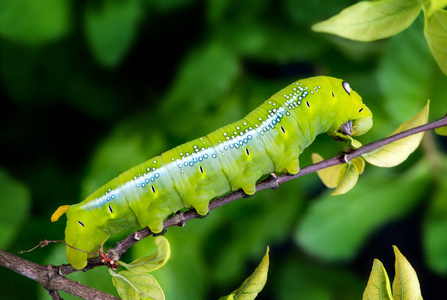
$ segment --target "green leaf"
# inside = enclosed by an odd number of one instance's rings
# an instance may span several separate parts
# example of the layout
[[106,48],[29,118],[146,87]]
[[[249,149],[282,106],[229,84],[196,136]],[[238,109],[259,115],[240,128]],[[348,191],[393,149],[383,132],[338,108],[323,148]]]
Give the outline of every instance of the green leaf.
[[424,34],[432,54],[443,73],[447,75],[447,10],[440,10],[425,18]]
[[263,288],[267,280],[267,276],[269,264],[269,255],[268,257],[269,248],[267,247],[266,253],[261,262],[255,270],[250,277],[247,278],[238,289],[234,290],[230,295],[219,298],[219,300],[229,299],[228,300],[234,299],[243,300],[250,300],[255,299],[258,294]]
[[419,283],[416,272],[406,258],[404,257],[396,246],[392,246],[394,250],[396,259],[395,264],[395,277],[393,283],[393,295],[394,299],[411,300],[422,300],[422,297]]
[[152,299],[157,300],[165,299],[163,291],[153,276],[145,273],[136,273],[128,271],[122,271],[117,274],[109,269],[110,273],[113,277],[112,279],[115,286],[120,296],[123,300],[127,300],[144,299],[148,298]]
[[443,136],[447,136],[447,126],[443,127],[435,128],[435,130],[434,130],[436,134]]
[[128,0],[124,1],[112,0],[102,0],[99,8],[95,4],[89,3],[85,12],[85,26],[88,43],[96,59],[105,66],[110,67],[116,66],[124,57],[131,47],[135,39],[139,23],[142,16],[142,6],[140,0]]
[[171,254],[170,247],[168,240],[163,236],[158,236],[153,240],[157,248],[157,252],[152,255],[146,257],[140,258],[129,264],[124,263],[120,261],[117,262],[128,270],[137,273],[145,273],[153,271],[158,269],[165,265],[169,259]]
[[335,197],[325,194],[311,204],[299,225],[295,234],[295,240],[302,248],[316,256],[329,260],[346,260],[352,258],[374,230],[393,220],[396,220],[410,211],[422,198],[419,198],[426,193],[431,179],[431,169],[425,162],[421,162],[405,173],[397,175],[387,169],[374,168],[364,175],[353,190],[346,194]]
[[[424,134],[422,131],[421,133],[415,134],[386,145],[370,152],[363,154],[362,157],[369,163],[381,167],[393,167],[405,161],[408,157],[419,145]],[[430,101],[428,101],[425,107],[415,116],[410,120],[400,125],[390,136],[415,127],[420,126],[427,123],[429,110],[429,105]]]
[[382,263],[378,259],[374,259],[371,273],[365,290],[363,296],[362,300],[393,300],[393,295],[392,297],[390,282],[386,271]]
[[432,16],[432,14],[440,10],[444,7],[447,6],[447,0],[427,0],[423,2],[423,6],[424,12],[427,16],[428,17]]
[[0,169],[0,198],[2,202],[2,207],[0,210],[0,248],[4,249],[7,248],[16,236],[22,224],[29,214],[30,204],[30,198],[29,189],[21,183],[10,177],[4,170]]
[[421,9],[421,1],[417,0],[380,0],[378,1],[363,1],[355,4],[345,9],[335,16],[325,21],[316,24],[312,27],[313,31],[331,33],[347,38],[360,41],[371,41],[381,39],[395,35],[410,26],[418,15]]
[[60,38],[66,34],[70,26],[70,16],[71,0],[2,0],[0,3],[0,35],[10,40],[34,46],[39,46]]

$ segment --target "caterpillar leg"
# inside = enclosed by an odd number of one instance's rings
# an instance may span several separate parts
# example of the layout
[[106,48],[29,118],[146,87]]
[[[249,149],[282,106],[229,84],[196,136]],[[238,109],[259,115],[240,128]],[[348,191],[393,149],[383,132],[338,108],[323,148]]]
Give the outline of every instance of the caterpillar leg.
[[202,219],[208,216],[209,215],[209,211],[204,215],[203,215],[198,214],[200,215],[196,218]]
[[154,238],[155,237],[157,236],[161,236],[165,234],[166,234],[167,230],[167,229],[163,227],[162,231],[158,233],[153,233]]
[[256,183],[253,183],[248,185],[244,187],[242,187],[242,188],[247,197],[253,197],[256,192]]
[[300,170],[299,164],[299,160],[297,159],[295,160],[287,167],[287,171],[290,175],[294,175],[298,173]]
[[152,222],[148,225],[149,229],[153,232],[154,236],[157,235],[161,235],[161,234],[165,228],[163,226],[163,220],[161,219],[162,220],[157,220]]
[[197,213],[201,216],[206,217],[208,215],[209,211],[209,210],[208,206],[209,202],[205,203],[202,203],[194,207]]

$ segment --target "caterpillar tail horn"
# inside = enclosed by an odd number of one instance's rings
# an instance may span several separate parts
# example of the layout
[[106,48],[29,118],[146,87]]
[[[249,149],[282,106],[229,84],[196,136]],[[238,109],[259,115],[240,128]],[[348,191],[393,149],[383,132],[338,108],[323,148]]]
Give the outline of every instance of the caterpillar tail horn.
[[57,208],[57,210],[52,214],[51,219],[51,221],[54,222],[58,220],[65,212],[66,214],[66,212],[69,207],[69,205],[64,205]]

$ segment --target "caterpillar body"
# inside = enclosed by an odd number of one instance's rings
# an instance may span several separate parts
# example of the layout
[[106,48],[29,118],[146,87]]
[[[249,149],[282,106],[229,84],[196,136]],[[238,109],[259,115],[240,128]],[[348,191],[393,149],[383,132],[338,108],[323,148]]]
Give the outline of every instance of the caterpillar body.
[[[299,156],[306,147],[311,144],[317,135],[324,132],[333,135],[338,131],[351,135],[361,135],[372,127],[372,113],[362,102],[361,97],[351,89],[348,83],[332,77],[319,76],[297,81],[279,91],[242,119],[218,129],[209,134],[179,146],[130,169],[109,182],[78,204],[60,206],[52,216],[52,221],[56,221],[62,214],[67,213],[67,226],[65,232],[67,244],[86,251],[94,252],[113,234],[132,227],[147,227],[156,234],[163,231],[163,221],[170,215],[184,208],[194,208],[200,216],[208,214],[208,205],[211,200],[231,191],[242,189],[248,195],[253,195],[256,191],[255,184],[264,175],[274,172],[295,174],[299,172]],[[67,259],[76,268],[83,268],[87,262],[87,254],[67,246]]]

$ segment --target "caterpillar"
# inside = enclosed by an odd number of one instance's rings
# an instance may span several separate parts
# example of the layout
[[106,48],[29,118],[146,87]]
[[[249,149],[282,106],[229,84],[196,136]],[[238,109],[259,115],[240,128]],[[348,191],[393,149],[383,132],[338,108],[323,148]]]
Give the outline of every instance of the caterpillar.
[[[296,81],[275,94],[242,119],[218,129],[207,135],[181,145],[132,168],[107,183],[78,204],[61,206],[53,213],[51,220],[56,222],[65,212],[67,216],[67,224],[65,232],[66,243],[80,249],[93,253],[113,234],[132,227],[148,227],[155,234],[163,232],[163,221],[169,216],[184,208],[194,208],[199,215],[205,216],[208,212],[208,205],[211,200],[229,192],[241,189],[248,195],[253,195],[256,191],[256,182],[263,176],[274,172],[295,174],[299,172],[299,156],[306,147],[311,144],[318,134],[325,132],[333,136],[337,132],[350,135],[360,135],[368,131],[372,125],[372,113],[362,102],[361,98],[344,80],[323,76],[319,76]],[[77,269],[86,267],[88,254],[67,246],[66,253],[68,261]]]

